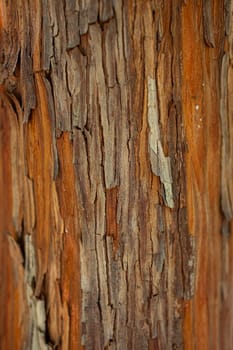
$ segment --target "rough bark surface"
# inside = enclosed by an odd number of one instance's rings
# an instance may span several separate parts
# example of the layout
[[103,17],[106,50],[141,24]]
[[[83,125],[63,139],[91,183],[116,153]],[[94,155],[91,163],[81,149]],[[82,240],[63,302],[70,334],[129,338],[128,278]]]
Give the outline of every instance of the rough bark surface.
[[0,193],[2,200],[0,212],[0,306],[0,349],[67,349],[105,350],[230,349],[233,343],[233,184],[233,67],[233,1],[188,0],[184,1],[142,0],[0,0]]

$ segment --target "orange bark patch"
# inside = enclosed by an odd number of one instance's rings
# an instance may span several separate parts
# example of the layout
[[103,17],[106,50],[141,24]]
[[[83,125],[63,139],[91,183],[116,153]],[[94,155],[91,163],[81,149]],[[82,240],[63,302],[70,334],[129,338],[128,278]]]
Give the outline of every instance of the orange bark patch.
[[[64,221],[64,237],[63,241],[64,247],[62,255],[62,283],[61,287],[62,291],[62,301],[65,306],[68,305],[70,321],[69,340],[69,349],[82,349],[81,342],[80,318],[81,312],[81,300],[80,277],[80,264],[79,241],[78,212],[78,208],[76,199],[75,184],[75,179],[73,163],[73,146],[68,133],[63,133],[57,141],[57,145],[59,158],[59,175],[56,182],[61,212],[61,215]],[[62,328],[66,329],[65,323]]]
[[11,131],[12,123],[12,119],[17,118],[11,106],[7,96],[2,95],[0,98],[0,170],[0,190],[2,201],[0,212],[0,228],[1,232],[7,232],[13,234],[15,233],[15,229],[13,223],[13,211],[12,174],[12,169],[11,165],[12,157],[12,149],[11,144],[12,138]]
[[52,128],[48,108],[48,101],[46,93],[46,89],[42,78],[40,74],[36,74],[36,86],[38,105],[36,109],[32,113],[31,119],[28,125],[27,132],[27,153],[28,175],[33,180],[35,196],[35,202],[37,217],[36,222],[35,245],[37,249],[36,253],[38,261],[38,273],[36,290],[36,294],[40,293],[43,277],[47,270],[48,262],[48,257],[51,229],[51,195],[53,172],[52,138],[51,129]]
[[[207,290],[206,281],[206,262],[207,256],[202,254],[202,249],[207,250],[206,242],[201,239],[202,232],[206,231],[205,217],[203,217],[203,209],[200,195],[204,192],[204,185],[201,167],[205,158],[203,123],[201,124],[199,119],[203,112],[202,89],[203,78],[202,63],[202,54],[203,46],[198,28],[201,20],[201,12],[194,9],[192,4],[190,3],[183,7],[182,17],[183,45],[183,87],[182,91],[183,99],[183,109],[188,148],[188,152],[186,158],[187,184],[187,203],[189,219],[189,227],[190,233],[198,236],[202,243],[197,249],[199,253],[199,259],[201,259],[197,268],[197,273],[198,285],[203,287]],[[192,317],[192,308],[185,306],[184,329],[184,344],[186,349],[193,349],[194,343],[194,338],[197,338],[198,348],[208,348],[208,335],[207,320],[203,319],[203,315],[207,315],[207,304],[200,287],[196,294],[196,300],[198,304],[198,311],[196,318],[199,324],[193,325],[190,321]],[[200,263],[201,262],[202,268],[201,275],[199,275]]]
[[26,299],[24,286],[24,278],[22,262],[22,258],[16,243],[15,244],[13,238],[9,237],[1,232],[0,237],[0,273],[1,277],[0,300],[0,306],[1,310],[0,317],[0,349],[10,349],[21,350],[25,343],[27,332],[27,308],[25,300]]
[[[189,232],[196,237],[197,264],[196,269],[196,284],[194,300],[185,305],[184,330],[184,347],[188,349],[198,348],[204,349],[210,348],[214,350],[219,342],[219,315],[220,297],[219,293],[220,269],[220,246],[220,215],[219,208],[220,188],[219,184],[220,174],[220,160],[219,153],[220,145],[219,84],[219,69],[217,58],[220,52],[220,47],[212,48],[205,46],[203,35],[203,18],[202,7],[190,2],[183,6],[182,17],[182,56],[183,78],[182,92],[183,110],[186,138],[188,151],[186,155],[186,178],[187,198],[188,220]],[[221,32],[221,17],[219,13],[213,22],[215,26],[214,33]]]

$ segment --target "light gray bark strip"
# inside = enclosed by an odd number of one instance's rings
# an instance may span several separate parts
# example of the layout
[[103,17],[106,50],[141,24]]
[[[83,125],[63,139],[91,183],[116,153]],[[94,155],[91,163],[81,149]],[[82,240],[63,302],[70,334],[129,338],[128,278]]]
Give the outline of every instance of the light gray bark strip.
[[165,156],[162,146],[160,137],[159,120],[159,113],[157,97],[157,93],[156,84],[155,80],[149,77],[148,80],[148,122],[150,130],[149,137],[149,145],[150,159],[152,171],[155,175],[160,177],[160,179],[164,187],[166,204],[169,208],[174,208],[174,204],[172,186],[172,180],[171,169],[170,158]]

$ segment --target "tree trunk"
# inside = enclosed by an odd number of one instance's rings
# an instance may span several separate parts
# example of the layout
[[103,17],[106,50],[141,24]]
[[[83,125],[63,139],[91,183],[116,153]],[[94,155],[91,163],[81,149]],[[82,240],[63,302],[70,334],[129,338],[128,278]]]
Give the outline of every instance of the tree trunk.
[[229,0],[174,0],[170,1],[156,0],[1,0],[0,38],[0,193],[2,200],[0,212],[0,311],[0,349],[29,349],[144,350],[190,349],[230,350],[233,343],[233,184],[233,66],[233,2]]

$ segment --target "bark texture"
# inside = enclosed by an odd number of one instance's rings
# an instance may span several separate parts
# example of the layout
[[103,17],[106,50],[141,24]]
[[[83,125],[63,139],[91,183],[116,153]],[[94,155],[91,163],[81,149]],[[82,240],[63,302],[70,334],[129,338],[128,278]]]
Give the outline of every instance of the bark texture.
[[2,200],[0,211],[0,349],[24,349],[149,350],[190,349],[229,350],[233,343],[233,141],[233,2],[229,0],[174,0],[170,1],[156,0],[0,0],[0,193]]

